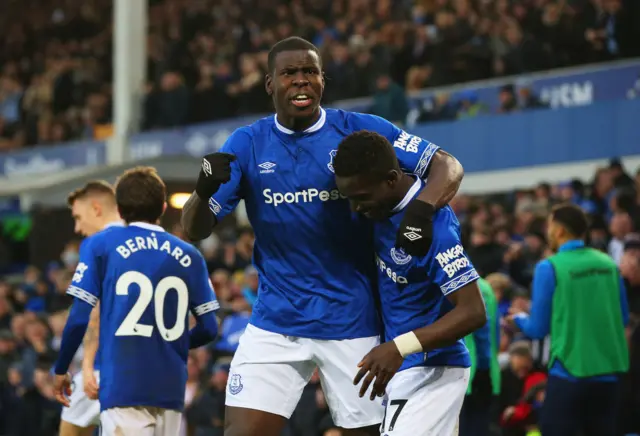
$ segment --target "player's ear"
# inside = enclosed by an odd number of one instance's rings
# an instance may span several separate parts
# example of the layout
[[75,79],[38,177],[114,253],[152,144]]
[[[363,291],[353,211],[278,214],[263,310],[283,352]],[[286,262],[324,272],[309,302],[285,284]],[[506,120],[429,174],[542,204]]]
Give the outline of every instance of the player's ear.
[[265,89],[268,95],[271,96],[273,95],[273,83],[270,74],[266,74],[265,77]]
[[387,183],[391,186],[395,185],[398,181],[400,178],[400,172],[394,169],[393,169],[388,172],[387,177]]
[[166,200],[163,204],[162,216],[163,215],[164,215],[167,209],[167,203]]
[[92,200],[90,206],[91,204],[91,208],[96,216],[101,216],[102,214],[102,210],[101,206],[99,202],[95,200]]

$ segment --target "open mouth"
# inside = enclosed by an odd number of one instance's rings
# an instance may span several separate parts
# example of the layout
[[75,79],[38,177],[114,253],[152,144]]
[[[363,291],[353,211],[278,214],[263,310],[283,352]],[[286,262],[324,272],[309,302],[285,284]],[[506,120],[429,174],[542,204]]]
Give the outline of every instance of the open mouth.
[[313,102],[313,98],[307,94],[304,94],[300,93],[302,94],[296,94],[291,100],[292,104],[297,107],[301,108],[305,108],[311,106]]

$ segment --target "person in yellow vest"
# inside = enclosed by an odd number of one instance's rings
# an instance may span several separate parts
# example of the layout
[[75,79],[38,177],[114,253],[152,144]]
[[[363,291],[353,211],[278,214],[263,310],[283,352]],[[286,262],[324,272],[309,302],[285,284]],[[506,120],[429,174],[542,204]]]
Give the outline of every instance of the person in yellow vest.
[[552,211],[548,220],[547,233],[548,241],[555,254],[537,264],[533,278],[531,311],[529,315],[522,313],[512,314],[507,320],[531,339],[540,339],[549,334],[551,339],[549,374],[540,425],[542,436],[571,436],[579,434],[587,436],[614,436],[619,406],[620,375],[629,369],[629,353],[625,335],[625,327],[629,319],[625,286],[615,262],[606,254],[585,246],[584,240],[589,228],[586,214],[576,205],[558,205]]

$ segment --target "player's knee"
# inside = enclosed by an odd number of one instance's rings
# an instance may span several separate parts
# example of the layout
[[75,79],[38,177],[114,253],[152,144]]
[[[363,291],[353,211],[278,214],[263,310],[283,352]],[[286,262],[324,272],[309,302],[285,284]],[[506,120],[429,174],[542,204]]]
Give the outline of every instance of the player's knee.
[[344,434],[341,430],[336,428],[331,428],[333,429],[329,429],[323,432],[323,436],[344,436]]

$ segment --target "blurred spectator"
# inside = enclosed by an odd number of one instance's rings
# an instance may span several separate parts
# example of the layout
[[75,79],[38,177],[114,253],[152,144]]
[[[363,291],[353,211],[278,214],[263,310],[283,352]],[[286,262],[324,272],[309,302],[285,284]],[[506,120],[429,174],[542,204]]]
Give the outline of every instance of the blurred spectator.
[[148,129],[177,127],[186,124],[190,114],[189,103],[190,95],[183,78],[179,73],[173,72],[168,72],[163,75],[158,89],[153,88],[147,96],[148,100],[146,104],[147,109],[145,122]]
[[478,97],[477,93],[473,90],[467,90],[462,92],[459,96],[460,100],[460,107],[457,114],[457,118],[460,119],[473,118],[488,111],[487,109],[483,104],[478,101]]
[[547,377],[545,373],[535,367],[530,347],[526,342],[520,342],[512,345],[509,351],[509,367],[502,372],[501,414],[500,423],[504,427],[503,436],[524,436],[529,431],[537,428],[537,417],[544,398],[544,384]]
[[372,114],[377,115],[390,121],[396,124],[403,125],[408,113],[408,106],[407,99],[402,88],[397,84],[387,75],[380,75],[376,81],[376,90],[373,96],[373,104],[369,110]]
[[609,167],[613,180],[614,186],[619,187],[626,187],[633,188],[635,183],[633,178],[627,173],[619,159],[612,159],[610,162]]
[[505,85],[500,89],[499,96],[500,105],[498,109],[498,113],[508,113],[513,112],[518,110],[518,103],[514,87],[513,85]]
[[531,88],[531,84],[525,80],[521,80],[516,83],[517,91],[518,89],[519,104],[519,108],[523,110],[545,108],[549,106],[542,102],[533,92]]
[[608,253],[614,260],[619,266],[624,248],[624,241],[626,236],[632,232],[632,220],[630,215],[625,212],[616,212],[613,216],[610,223],[610,232],[612,237],[608,247]]
[[479,274],[484,277],[500,270],[503,264],[503,258],[504,248],[494,242],[492,228],[488,226],[484,226],[471,231],[470,243],[467,249],[467,253],[474,264]]

